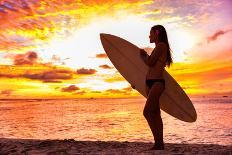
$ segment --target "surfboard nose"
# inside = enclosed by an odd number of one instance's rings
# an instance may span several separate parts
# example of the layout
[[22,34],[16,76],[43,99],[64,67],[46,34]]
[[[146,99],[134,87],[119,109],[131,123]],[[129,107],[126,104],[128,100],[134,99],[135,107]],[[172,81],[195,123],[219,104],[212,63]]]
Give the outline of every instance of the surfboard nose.
[[103,40],[106,38],[107,34],[105,33],[100,33],[100,39],[103,44]]
[[105,34],[106,33],[100,33],[100,38],[102,38]]
[[100,38],[102,38],[108,35],[110,35],[105,33],[100,33]]
[[106,41],[105,41],[107,37],[107,34],[103,33],[100,33],[100,39],[102,43],[104,49],[105,44],[106,46]]
[[113,38],[114,36],[110,34],[104,33],[100,33],[100,38],[101,40],[109,38]]

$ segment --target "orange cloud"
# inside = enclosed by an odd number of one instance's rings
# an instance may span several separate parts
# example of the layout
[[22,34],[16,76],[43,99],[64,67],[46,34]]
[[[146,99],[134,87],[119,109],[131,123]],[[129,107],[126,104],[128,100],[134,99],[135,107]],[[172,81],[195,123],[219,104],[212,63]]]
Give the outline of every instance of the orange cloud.
[[130,88],[123,88],[121,89],[108,89],[102,92],[102,93],[100,94],[105,95],[109,97],[114,97],[112,98],[117,97],[117,98],[120,97],[118,98],[123,97],[127,97],[125,98],[130,97],[137,97],[142,95],[137,92],[138,91],[128,90],[130,91],[126,90]]
[[111,69],[115,67],[111,67],[108,65],[101,65],[98,67],[105,69]]
[[90,69],[80,68],[82,69],[78,69],[76,72],[79,74],[95,74],[97,71],[94,69]]
[[173,67],[169,69],[167,69],[168,71],[188,94],[212,94],[219,91],[222,93],[230,92],[232,87],[232,78],[231,66],[232,66],[231,62],[221,61],[215,62],[211,60],[212,61],[204,62],[198,62],[187,64],[189,63],[174,63]]
[[12,90],[8,89],[4,90],[3,89],[0,93],[0,95],[6,96],[10,96],[12,94]]
[[115,94],[128,94],[128,92],[118,89],[109,89],[104,92]]
[[0,78],[17,78],[22,76],[19,75],[11,74],[7,73],[0,73]]
[[62,81],[54,80],[43,80],[44,83],[62,83]]
[[97,53],[96,58],[108,58],[107,54],[103,53],[99,54],[98,55]]
[[48,80],[60,79],[63,80],[72,79],[72,72],[71,72],[67,70],[68,71],[60,70],[54,70],[50,71],[46,71],[41,73],[27,73],[23,74],[23,77],[31,79],[43,80],[47,81]]
[[216,32],[211,36],[207,38],[208,43],[212,41],[215,41],[219,36],[224,35],[224,34],[229,32],[232,31],[232,29],[228,29],[230,30],[227,30],[223,31],[225,30],[220,30]]
[[91,91],[91,93],[101,93],[101,91]]
[[[41,63],[37,62],[38,58],[38,56],[36,52],[35,52],[30,51],[23,54],[9,54],[5,55],[5,58],[12,59],[14,63],[14,65],[4,65],[0,66],[1,70],[0,71],[0,78],[25,78],[35,80],[40,80],[45,83],[60,83],[63,82],[59,80],[68,80],[73,78],[73,74],[75,74],[75,72],[68,68],[65,68],[54,66],[50,63]],[[53,55],[53,59],[59,59],[59,58]]]
[[126,81],[124,77],[117,71],[113,76],[108,77],[104,79],[105,82],[109,82],[110,83],[118,81]]
[[5,58],[11,59],[13,60],[13,64],[16,65],[32,65],[37,63],[38,57],[37,53],[32,51],[29,51],[23,54],[10,54],[12,53],[5,55],[4,59]]
[[86,94],[86,91],[82,90],[84,91],[78,91],[72,94],[82,95]]
[[0,4],[0,17],[0,51],[8,50],[20,52],[27,49],[33,48],[33,49],[41,45],[42,42],[46,44],[48,40],[49,41],[56,35],[63,37],[66,37],[74,28],[78,28],[83,26],[87,24],[94,18],[98,16],[104,16],[117,17],[119,11],[123,11],[132,13],[138,9],[152,2],[151,0],[133,0],[135,1],[127,0],[118,1],[108,0],[101,1],[89,0],[82,1],[70,0],[55,1],[47,0],[39,0],[33,1],[23,0],[17,1],[7,0],[3,0]]
[[202,62],[220,61],[220,63],[224,61],[224,62],[231,61],[232,59],[232,53],[231,55],[232,48],[232,44],[229,43],[232,42],[232,33],[228,33],[232,31],[232,29],[231,28],[227,26],[226,30],[221,30],[216,32],[212,35],[208,37],[203,36],[195,46],[194,46],[186,52],[186,60],[192,63],[199,62],[199,63]]
[[50,82],[53,83],[58,83],[62,82],[59,80],[67,80],[72,79],[75,72],[69,69],[55,68],[54,67],[54,66],[39,65],[31,66],[15,66],[4,65],[0,66],[0,78],[25,78],[35,80],[40,80],[46,83]]
[[31,65],[35,63],[36,63],[38,57],[36,52],[28,51],[30,52],[28,52],[24,54],[19,54],[15,55],[14,60],[14,64],[17,65]]
[[227,66],[225,67],[221,67],[213,69],[210,70],[205,72],[201,72],[195,73],[200,79],[201,77],[200,81],[203,82],[209,82],[209,80],[212,81],[216,82],[217,81],[225,80],[232,77],[231,66]]
[[133,90],[131,86],[124,88],[121,90],[128,91],[132,91]]
[[61,89],[61,91],[66,92],[73,92],[79,90],[80,88],[74,85],[71,85],[67,87]]

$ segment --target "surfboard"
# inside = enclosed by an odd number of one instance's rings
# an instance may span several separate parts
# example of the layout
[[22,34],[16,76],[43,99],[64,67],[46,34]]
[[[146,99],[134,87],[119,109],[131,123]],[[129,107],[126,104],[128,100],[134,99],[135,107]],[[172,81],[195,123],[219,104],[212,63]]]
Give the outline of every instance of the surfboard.
[[[108,57],[112,63],[122,76],[142,95],[147,98],[146,91],[146,86],[145,81],[147,72],[149,68],[140,57],[140,48],[135,45],[124,39],[114,35],[101,33],[100,35],[100,39],[104,49]],[[190,99],[185,92],[173,77],[164,69],[163,75],[165,82],[165,89],[161,96],[159,101],[161,109],[172,116],[180,120],[187,122],[195,122],[197,118],[197,114],[195,109]]]

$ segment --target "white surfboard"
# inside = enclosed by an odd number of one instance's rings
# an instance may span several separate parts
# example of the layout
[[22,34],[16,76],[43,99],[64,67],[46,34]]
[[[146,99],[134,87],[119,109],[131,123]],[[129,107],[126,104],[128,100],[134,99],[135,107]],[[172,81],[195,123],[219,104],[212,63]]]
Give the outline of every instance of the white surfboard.
[[[140,48],[133,44],[119,37],[113,35],[107,34],[100,34],[100,38],[104,49],[107,55],[115,67],[120,73],[130,84],[134,86],[137,91],[145,97],[147,97],[146,92],[146,83],[145,85],[146,74],[148,70],[148,67],[143,61],[140,57]],[[191,101],[184,91],[171,75],[165,70],[163,74],[165,81],[165,89],[160,98],[160,106],[162,110],[176,118],[186,122],[193,122],[197,120],[197,115],[194,107]]]

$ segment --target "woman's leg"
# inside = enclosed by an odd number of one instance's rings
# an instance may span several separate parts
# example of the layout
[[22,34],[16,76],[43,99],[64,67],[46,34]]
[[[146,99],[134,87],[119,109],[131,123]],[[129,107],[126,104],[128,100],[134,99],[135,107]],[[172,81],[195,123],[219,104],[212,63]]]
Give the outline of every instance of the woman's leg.
[[143,114],[147,121],[149,125],[151,130],[154,137],[155,143],[157,145],[163,145],[163,124],[162,119],[160,114],[160,110],[159,99],[165,88],[164,84],[160,82],[155,82],[152,86],[149,92],[148,96],[144,109]]

